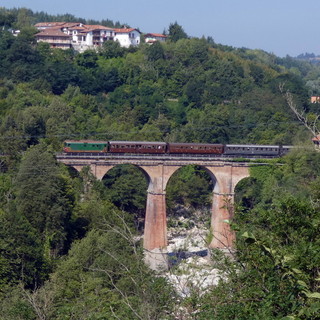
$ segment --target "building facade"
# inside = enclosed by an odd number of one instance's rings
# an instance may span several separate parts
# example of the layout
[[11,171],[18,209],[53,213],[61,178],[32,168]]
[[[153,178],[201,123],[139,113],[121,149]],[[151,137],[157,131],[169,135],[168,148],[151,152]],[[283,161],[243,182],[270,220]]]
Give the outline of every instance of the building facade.
[[128,48],[128,47],[133,46],[138,46],[140,43],[140,31],[136,30],[138,29],[130,28],[122,28],[120,29],[114,29],[115,34],[114,39],[114,41],[118,41],[120,44],[120,46]]
[[105,41],[118,41],[121,47],[139,46],[140,42],[140,32],[138,29],[130,28],[110,28],[99,25],[87,25],[80,23],[46,22],[36,24],[35,26],[40,32],[36,34],[37,42],[44,42],[49,43],[51,48],[57,48],[66,49],[73,48],[78,51],[82,52],[88,49],[94,49],[102,46]]

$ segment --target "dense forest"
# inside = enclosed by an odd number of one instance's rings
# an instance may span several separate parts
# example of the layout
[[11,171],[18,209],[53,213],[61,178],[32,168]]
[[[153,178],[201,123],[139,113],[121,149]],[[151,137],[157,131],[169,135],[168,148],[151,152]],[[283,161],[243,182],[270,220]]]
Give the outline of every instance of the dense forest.
[[[320,65],[289,57],[281,58],[263,51],[232,47],[216,43],[212,38],[195,38],[188,36],[177,22],[170,24],[166,43],[142,44],[138,47],[125,49],[115,42],[107,42],[99,50],[80,53],[70,50],[51,49],[46,43],[35,43],[33,24],[42,21],[78,21],[109,26],[121,26],[120,22],[87,20],[68,15],[54,16],[25,9],[0,9],[0,231],[0,319],[267,319],[319,319],[320,303],[320,206],[320,154],[312,150],[311,134],[293,114],[279,88],[283,87],[291,93],[297,106],[312,120],[320,113],[320,105],[309,103],[310,95],[320,95]],[[211,253],[212,260],[226,277],[204,293],[195,292],[185,299],[178,295],[166,278],[149,269],[144,263],[141,242],[136,240],[143,230],[147,182],[139,170],[130,166],[120,166],[113,169],[103,181],[97,181],[87,169],[78,174],[56,162],[54,154],[62,150],[63,140],[78,139],[226,143],[280,144],[300,146],[279,162],[270,161],[269,166],[251,167],[251,177],[238,185],[233,227],[237,235],[234,258],[230,259],[214,249]],[[187,208],[190,212],[210,207],[211,180],[200,167],[187,166],[174,175],[167,188],[167,210],[170,217],[176,215],[177,206]],[[20,28],[19,36],[13,36],[11,29]]]

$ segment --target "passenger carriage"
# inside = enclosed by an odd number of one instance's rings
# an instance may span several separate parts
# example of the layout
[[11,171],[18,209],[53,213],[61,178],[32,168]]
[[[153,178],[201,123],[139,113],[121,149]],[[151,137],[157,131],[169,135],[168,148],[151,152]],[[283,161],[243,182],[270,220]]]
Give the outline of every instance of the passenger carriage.
[[148,153],[155,154],[162,154],[166,153],[167,149],[167,144],[164,142],[152,142],[130,141],[109,141],[109,151],[112,153],[141,153],[139,154],[145,153],[150,154]]
[[224,154],[228,156],[228,155],[239,156],[275,156],[279,156],[280,148],[278,145],[244,145],[227,144],[225,147]]
[[210,144],[190,143],[169,143],[168,146],[168,153],[173,154],[181,154],[185,153],[192,154],[222,154],[224,150],[224,145],[220,144]]

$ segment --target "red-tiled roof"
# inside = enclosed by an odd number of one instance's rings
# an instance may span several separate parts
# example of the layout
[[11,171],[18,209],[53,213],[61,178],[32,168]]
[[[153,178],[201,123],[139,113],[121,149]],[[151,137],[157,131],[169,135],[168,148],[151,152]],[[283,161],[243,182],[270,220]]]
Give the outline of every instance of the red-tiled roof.
[[74,23],[76,22],[66,22],[68,23],[64,23],[63,26],[64,27],[71,28],[72,27],[79,26],[82,24],[78,22]]
[[162,34],[152,33],[148,33],[144,35],[146,36],[144,37],[149,37],[147,36],[152,37],[156,37],[167,38],[167,36]]
[[36,24],[35,23],[35,27],[40,28],[38,27],[54,28],[58,27],[63,28],[70,28],[76,26],[78,26],[82,23],[78,22],[41,22]]
[[70,38],[70,35],[66,34],[59,29],[50,28],[42,31],[41,32],[36,34],[37,37],[46,36],[54,36],[65,37]]
[[35,23],[35,27],[51,27],[60,26],[64,24],[64,22],[41,22],[36,24]]
[[116,29],[112,29],[117,33],[129,33],[133,31],[136,31],[140,33],[140,31],[134,28],[114,28]]
[[85,25],[84,24],[85,28],[92,30],[114,30],[113,28],[107,27],[100,25]]
[[75,23],[57,22],[45,22],[41,23],[37,23],[34,27],[40,28],[42,27],[48,29],[54,29],[52,28],[59,29],[66,28],[72,30],[82,30],[86,32],[97,30],[107,30],[112,31],[115,29],[108,27],[107,27],[100,25],[86,25],[79,23]]
[[85,28],[82,26],[83,27],[77,26],[75,27],[67,28],[72,31],[73,30],[83,31],[87,29]]

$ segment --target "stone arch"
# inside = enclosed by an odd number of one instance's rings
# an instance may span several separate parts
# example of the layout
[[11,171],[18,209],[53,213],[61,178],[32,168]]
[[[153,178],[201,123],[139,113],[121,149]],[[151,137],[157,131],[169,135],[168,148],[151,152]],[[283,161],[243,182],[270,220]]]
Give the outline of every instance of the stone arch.
[[146,170],[141,166],[133,163],[127,162],[122,162],[124,163],[120,163],[109,166],[103,166],[105,167],[103,170],[103,168],[96,170],[98,174],[98,176],[96,175],[97,178],[100,177],[102,178],[99,180],[103,180],[103,179],[109,172],[111,170],[114,168],[124,165],[130,165],[136,168],[143,174],[147,181],[147,182],[149,186],[150,180],[150,176]]
[[82,168],[81,166],[81,168],[77,168],[74,166],[66,166],[68,171],[71,176],[76,177],[74,176],[80,177],[80,172]]
[[70,167],[74,169],[75,169],[79,174],[84,166],[82,165],[67,165]]
[[215,187],[216,183],[216,178],[214,174],[205,166],[201,164],[186,164],[182,165],[173,172],[172,173],[167,182],[166,189],[167,191],[167,186],[169,185],[170,181],[173,177],[176,174],[182,169],[189,166],[194,166],[200,168],[210,177],[213,187]]
[[149,175],[143,168],[136,164],[123,162],[116,164],[105,173],[101,179],[103,182],[103,186],[110,196],[111,201],[120,209],[132,213],[137,230],[143,231],[145,222],[145,212],[147,200],[147,190],[151,180]]
[[241,205],[245,208],[251,209],[253,204],[252,199],[256,199],[256,194],[251,194],[250,192],[249,197],[247,192],[248,188],[251,188],[253,192],[254,192],[260,189],[259,188],[253,187],[257,182],[255,178],[253,177],[244,177],[243,179],[239,180],[235,187],[235,200],[240,201],[241,199]]

